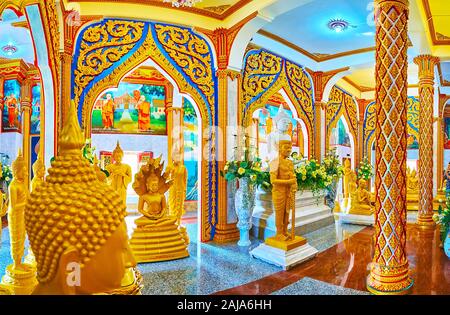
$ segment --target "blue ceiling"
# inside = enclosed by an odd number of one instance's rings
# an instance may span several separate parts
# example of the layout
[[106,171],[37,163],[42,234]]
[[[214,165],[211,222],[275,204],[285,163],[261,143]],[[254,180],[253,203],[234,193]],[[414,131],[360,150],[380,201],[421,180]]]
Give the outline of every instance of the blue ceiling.
[[[311,53],[334,54],[352,50],[371,47],[375,46],[374,38],[375,28],[373,24],[373,1],[365,0],[320,0],[303,5],[276,18],[263,29],[295,44]],[[327,23],[333,19],[343,19],[350,23],[350,27],[345,31],[338,33],[328,28]]]

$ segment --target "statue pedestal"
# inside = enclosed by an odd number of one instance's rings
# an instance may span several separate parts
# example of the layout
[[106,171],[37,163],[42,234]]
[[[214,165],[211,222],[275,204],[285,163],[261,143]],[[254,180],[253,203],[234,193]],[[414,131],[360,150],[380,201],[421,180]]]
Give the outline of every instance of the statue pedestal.
[[[317,230],[328,225],[333,224],[334,220],[331,208],[324,204],[325,191],[322,196],[314,196],[311,191],[296,192],[296,201],[295,226],[296,234],[303,234]],[[258,189],[256,193],[255,204],[252,217],[252,225],[251,234],[256,238],[264,240],[276,234],[275,217],[272,201],[272,196],[271,192]],[[289,223],[288,229],[291,228]]]
[[353,214],[338,212],[336,212],[335,215],[337,219],[336,220],[337,222],[342,223],[360,225],[372,226],[376,223],[375,222],[374,214],[370,215]]
[[251,257],[259,259],[287,270],[301,263],[311,259],[317,255],[318,251],[313,247],[307,243],[307,240],[297,235],[294,240],[285,242],[279,241],[273,238],[268,238],[265,243],[261,244],[250,252]]
[[36,270],[31,266],[26,264],[22,264],[18,269],[14,269],[12,264],[6,267],[6,273],[2,279],[2,285],[8,289],[12,294],[19,295],[30,295],[36,287],[37,283],[36,274]]
[[135,220],[136,228],[133,233],[130,242],[130,246],[137,262],[139,263],[164,261],[178,259],[188,257],[189,255],[187,248],[189,241],[186,231],[183,227],[178,227],[176,223],[176,218],[168,217],[158,220],[151,220],[142,215],[141,217]]

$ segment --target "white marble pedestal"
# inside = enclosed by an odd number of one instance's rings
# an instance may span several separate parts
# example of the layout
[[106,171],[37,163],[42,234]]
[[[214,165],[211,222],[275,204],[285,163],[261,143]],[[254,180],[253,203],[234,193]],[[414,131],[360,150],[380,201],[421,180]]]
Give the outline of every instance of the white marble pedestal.
[[286,251],[281,249],[266,245],[264,242],[257,247],[251,251],[250,250],[250,255],[253,257],[282,268],[285,270],[287,270],[301,263],[314,258],[319,251],[307,243],[305,245]]
[[375,222],[374,215],[375,214],[369,215],[362,215],[343,213],[339,212],[334,214],[337,219],[336,221],[340,223],[352,224],[359,225],[373,226]]
[[[311,232],[334,223],[333,215],[331,210],[328,206],[324,204],[324,195],[318,196],[314,196],[311,191],[296,192],[296,201],[295,226],[296,234],[303,234]],[[252,217],[252,227],[251,234],[256,238],[264,240],[276,234],[275,217],[272,200],[272,195],[270,191],[257,190],[255,200],[255,205]],[[287,228],[290,229],[291,223]]]

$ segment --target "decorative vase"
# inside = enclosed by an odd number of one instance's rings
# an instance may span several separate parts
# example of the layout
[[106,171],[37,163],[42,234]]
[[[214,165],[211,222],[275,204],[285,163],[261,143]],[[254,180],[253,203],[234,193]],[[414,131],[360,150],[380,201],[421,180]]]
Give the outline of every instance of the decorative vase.
[[450,231],[449,231],[446,236],[444,240],[443,245],[444,251],[447,257],[450,258]]
[[326,192],[325,199],[326,205],[330,207],[333,210],[335,206],[335,203],[337,191],[337,187],[338,181],[337,179],[333,179],[332,183],[327,187]]
[[249,178],[239,178],[239,188],[236,192],[235,199],[235,208],[238,218],[237,228],[239,229],[240,234],[240,238],[238,242],[238,246],[249,246],[251,243],[249,237],[249,232],[251,228],[252,224],[251,219],[252,217],[255,199],[255,192],[254,188],[251,184]]

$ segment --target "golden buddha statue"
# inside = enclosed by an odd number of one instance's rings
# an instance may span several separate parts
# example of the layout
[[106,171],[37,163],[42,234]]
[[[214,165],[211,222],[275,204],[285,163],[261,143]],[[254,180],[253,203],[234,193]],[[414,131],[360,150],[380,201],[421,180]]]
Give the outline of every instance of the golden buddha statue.
[[163,164],[160,157],[156,159],[150,158],[146,164],[142,166],[139,172],[135,175],[135,179],[132,185],[139,197],[138,211],[143,215],[135,220],[136,228],[130,241],[130,245],[138,262],[151,262],[169,260],[181,258],[189,256],[187,246],[189,241],[184,230],[180,230],[177,224],[178,217],[169,215],[165,194],[172,184],[169,172],[163,172]]
[[348,208],[348,200],[350,196],[349,191],[349,185],[352,179],[352,173],[354,173],[351,168],[351,163],[349,159],[344,160],[343,175],[343,192],[344,204],[344,208]]
[[107,179],[108,179],[107,175],[102,170],[99,165],[99,163],[98,159],[96,155],[94,155],[94,165],[93,163],[94,170],[96,174],[98,180],[104,183],[107,183]]
[[415,169],[411,170],[408,166],[407,171],[407,210],[410,211],[418,211],[419,189],[419,182],[418,175]]
[[171,181],[172,179],[172,184],[169,190],[169,215],[177,217],[177,225],[181,225],[181,219],[185,212],[184,203],[186,198],[187,186],[187,181],[188,177],[187,170],[183,162],[180,158],[180,154],[177,154],[173,161],[173,165],[169,166],[167,171],[170,175]]
[[295,214],[295,194],[297,190],[297,179],[294,170],[294,165],[292,161],[288,159],[292,149],[292,142],[288,140],[279,140],[279,156],[270,163],[270,178],[272,185],[272,197],[275,213],[276,235],[265,240],[266,245],[287,250],[306,244],[306,239],[295,235],[295,220],[292,221],[292,229],[290,235],[287,230],[290,218],[289,215],[292,210]]
[[32,294],[90,294],[110,292],[121,288],[121,282],[127,269],[134,267],[136,263],[129,247],[124,219],[126,215],[126,208],[119,196],[111,187],[98,181],[95,173],[88,160],[84,159],[81,152],[85,140],[77,119],[75,104],[72,102],[69,108],[67,119],[60,134],[58,154],[51,164],[45,182],[33,190],[25,208],[25,221],[31,247],[36,257],[38,285]]
[[122,163],[123,151],[120,146],[118,141],[116,147],[114,150],[112,155],[113,157],[114,163],[107,165],[106,170],[110,173],[108,178],[110,186],[120,195],[122,201],[126,206],[127,188],[132,178],[132,171],[130,166]]
[[374,213],[374,209],[371,204],[372,194],[366,189],[367,181],[361,178],[358,182],[358,188],[355,190],[350,192],[351,199],[351,204],[349,214],[364,215],[371,215]]
[[[36,162],[32,165],[33,171],[33,178],[31,182],[32,191],[34,191],[38,186],[43,185],[44,181],[45,173],[45,165],[39,153]],[[30,265],[34,268],[36,268],[36,262],[35,257],[31,249],[32,248],[28,248],[28,253],[26,257],[25,258],[25,262]]]
[[6,197],[6,194],[3,193],[1,189],[0,191],[0,219],[4,216],[6,215],[8,206],[8,201]]
[[13,294],[30,294],[36,285],[35,271],[32,265],[21,262],[24,255],[26,234],[25,229],[25,206],[29,197],[29,191],[27,185],[26,178],[28,177],[26,163],[20,149],[16,159],[12,164],[12,169],[13,179],[9,186],[9,197],[8,224],[10,237],[11,253],[13,264],[7,266],[5,275],[2,280],[2,284],[8,287]]

